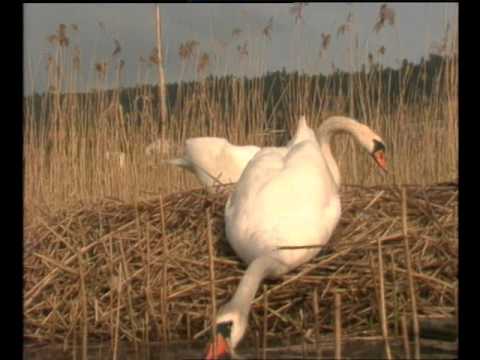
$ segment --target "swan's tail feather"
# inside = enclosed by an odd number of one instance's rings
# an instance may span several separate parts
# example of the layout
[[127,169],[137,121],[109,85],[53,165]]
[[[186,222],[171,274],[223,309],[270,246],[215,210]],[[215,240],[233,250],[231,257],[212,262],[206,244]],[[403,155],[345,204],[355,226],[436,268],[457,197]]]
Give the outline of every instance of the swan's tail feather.
[[308,133],[309,127],[307,123],[306,117],[305,115],[301,115],[298,120],[297,127],[296,131],[292,138],[287,142],[286,147],[289,148],[304,140],[305,140],[305,134]]

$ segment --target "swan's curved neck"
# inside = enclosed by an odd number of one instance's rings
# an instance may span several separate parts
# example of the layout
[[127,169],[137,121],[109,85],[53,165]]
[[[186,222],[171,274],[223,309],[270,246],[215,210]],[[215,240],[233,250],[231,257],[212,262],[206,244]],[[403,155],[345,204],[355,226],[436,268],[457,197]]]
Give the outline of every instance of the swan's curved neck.
[[260,285],[265,278],[269,276],[278,276],[288,271],[287,267],[282,263],[270,256],[261,256],[250,263],[236,290],[235,294],[229,302],[224,306],[230,310],[238,312],[241,317],[242,325],[246,326],[252,302]]
[[230,302],[231,306],[237,307],[240,312],[248,316],[251,304],[260,285],[264,278],[275,273],[275,269],[278,265],[278,261],[269,256],[263,256],[254,260],[248,267],[238,286],[236,291]]
[[247,269],[238,286],[234,295],[230,301],[222,306],[218,313],[216,321],[220,323],[226,319],[233,320],[235,323],[230,340],[232,343],[232,349],[234,349],[245,333],[248,323],[248,318],[252,303],[259,287],[265,277],[274,275],[278,276],[288,271],[288,268],[282,263],[267,254],[258,258],[251,262]]
[[361,125],[356,121],[350,118],[341,116],[333,116],[324,121],[318,130],[318,139],[320,147],[334,180],[337,186],[340,186],[340,173],[336,161],[333,157],[330,146],[332,135],[341,132],[346,132],[351,134],[358,140],[359,129]]

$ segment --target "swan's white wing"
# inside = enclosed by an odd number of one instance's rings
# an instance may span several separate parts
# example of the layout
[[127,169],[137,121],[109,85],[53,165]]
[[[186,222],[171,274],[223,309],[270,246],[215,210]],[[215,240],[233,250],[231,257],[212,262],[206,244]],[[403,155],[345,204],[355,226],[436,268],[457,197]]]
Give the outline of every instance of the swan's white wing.
[[218,159],[224,148],[228,143],[228,141],[222,138],[210,137],[203,137],[199,138],[191,138],[186,140],[185,145],[185,155],[191,162],[205,167],[212,166],[208,164],[214,164]]
[[191,165],[191,167],[201,182],[205,185],[209,186],[218,184],[216,179],[223,183],[236,182],[239,178],[250,159],[258,152],[259,148],[255,146],[236,146],[229,143],[226,139],[213,137],[203,137],[187,139],[185,146],[185,153],[184,157]]
[[251,145],[243,146],[237,146],[230,144],[226,146],[222,154],[222,163],[225,163],[224,169],[226,170],[225,177],[230,182],[237,182],[247,165],[254,156],[260,151],[259,147]]

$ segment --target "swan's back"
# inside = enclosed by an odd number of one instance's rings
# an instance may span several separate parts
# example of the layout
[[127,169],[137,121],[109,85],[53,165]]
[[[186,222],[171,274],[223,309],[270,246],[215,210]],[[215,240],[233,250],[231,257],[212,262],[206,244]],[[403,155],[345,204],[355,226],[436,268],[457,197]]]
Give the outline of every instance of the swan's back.
[[[231,245],[240,257],[248,263],[254,259],[281,246],[317,245],[327,242],[338,221],[340,214],[340,204],[337,189],[313,132],[304,139],[297,138],[284,148],[265,148],[258,152],[245,169],[237,184],[236,189],[227,203],[225,212],[227,236]],[[297,266],[316,254],[319,249],[312,250],[284,250],[275,252],[277,257],[292,268]],[[313,139],[309,136],[313,133]]]

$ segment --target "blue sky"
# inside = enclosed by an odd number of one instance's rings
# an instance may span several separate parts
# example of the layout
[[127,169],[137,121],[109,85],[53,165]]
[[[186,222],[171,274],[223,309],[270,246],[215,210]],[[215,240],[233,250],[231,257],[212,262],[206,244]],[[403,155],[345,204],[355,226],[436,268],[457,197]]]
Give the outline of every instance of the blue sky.
[[[358,64],[366,61],[369,52],[374,53],[383,45],[387,50],[381,61],[386,65],[395,67],[398,60],[404,58],[416,62],[423,56],[427,56],[431,43],[440,41],[444,35],[447,22],[451,21],[453,30],[458,19],[458,5],[454,3],[387,3],[395,12],[395,27],[388,26],[377,34],[372,30],[377,18],[381,3],[310,3],[304,7],[303,21],[296,22],[290,11],[292,4],[160,4],[164,49],[166,56],[165,72],[168,82],[177,81],[182,73],[182,79],[191,79],[198,75],[193,64],[183,69],[178,54],[179,45],[186,40],[198,40],[200,51],[210,54],[211,65],[206,72],[217,74],[231,73],[252,76],[263,72],[281,69],[329,73],[333,62],[337,68],[348,69],[352,62]],[[48,43],[47,36],[54,33],[60,23],[78,25],[78,32],[73,32],[69,26],[70,48],[76,45],[81,49],[82,72],[80,85],[85,88],[94,83],[94,62],[108,60],[115,48],[113,39],[119,39],[122,49],[119,59],[125,60],[124,85],[131,86],[137,81],[139,69],[139,56],[147,58],[155,45],[154,4],[24,4],[24,58],[25,92],[30,93],[33,86],[38,91],[43,91],[46,83],[47,56],[54,53],[54,47]],[[346,21],[349,12],[353,13],[353,33],[358,35],[357,48],[354,59],[348,49],[349,44],[355,44],[355,39],[336,35],[338,27]],[[319,53],[322,41],[321,33],[331,33],[331,45],[320,58]],[[273,20],[271,40],[267,39],[262,32],[272,16]],[[248,56],[240,60],[237,47],[247,43]],[[148,67],[146,76],[148,81],[155,82],[156,76],[155,67]],[[236,28],[242,29],[241,34],[235,37],[231,33]],[[104,23],[105,31],[100,28],[98,22]]]

